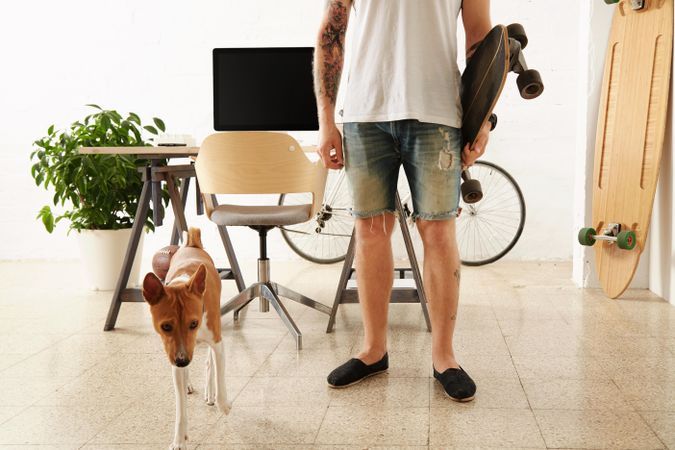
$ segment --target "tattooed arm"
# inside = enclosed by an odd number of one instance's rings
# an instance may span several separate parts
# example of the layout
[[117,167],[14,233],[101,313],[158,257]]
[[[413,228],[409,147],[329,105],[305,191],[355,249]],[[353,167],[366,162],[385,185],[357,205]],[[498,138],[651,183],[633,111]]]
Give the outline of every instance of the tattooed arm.
[[332,169],[339,169],[343,167],[342,137],[336,126],[334,113],[344,60],[344,43],[352,0],[327,0],[326,5],[326,11],[320,27],[314,58],[314,82],[320,123],[319,144],[318,151],[326,167]]

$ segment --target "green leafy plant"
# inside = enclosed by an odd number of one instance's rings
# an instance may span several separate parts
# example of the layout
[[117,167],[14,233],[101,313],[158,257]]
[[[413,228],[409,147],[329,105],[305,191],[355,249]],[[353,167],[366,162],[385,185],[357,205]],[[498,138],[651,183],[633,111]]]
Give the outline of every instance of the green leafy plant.
[[[144,139],[143,133],[154,135],[165,131],[165,124],[161,119],[153,118],[154,125],[143,125],[139,116],[131,111],[125,118],[116,111],[103,109],[96,105],[86,105],[97,110],[80,121],[74,122],[68,129],[57,131],[53,125],[48,128],[46,136],[34,142],[35,149],[30,156],[32,163],[31,174],[38,186],[54,190],[53,205],[64,210],[58,215],[46,204],[37,215],[50,234],[60,220],[66,219],[70,221],[70,230],[113,230],[131,227],[138,205],[138,199],[142,186],[142,175],[139,169],[148,161],[129,155],[84,155],[79,153],[79,147],[119,146],[151,146],[151,139]],[[150,230],[154,229],[150,210],[145,224]],[[163,198],[166,203],[169,195],[164,191]]]

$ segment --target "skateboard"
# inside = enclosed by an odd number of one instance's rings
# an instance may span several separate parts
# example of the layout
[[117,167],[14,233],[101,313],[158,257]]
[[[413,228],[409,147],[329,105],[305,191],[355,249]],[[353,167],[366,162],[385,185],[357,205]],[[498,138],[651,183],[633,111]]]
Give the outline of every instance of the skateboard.
[[[463,124],[462,129],[463,145],[474,142],[480,130],[488,120],[492,123],[492,130],[496,125],[496,116],[493,111],[505,84],[508,72],[512,71],[518,74],[517,85],[521,96],[525,99],[534,99],[543,93],[544,86],[539,72],[528,68],[523,52],[528,43],[528,39],[522,24],[512,24],[508,26],[497,25],[475,46],[475,50],[468,60],[466,68],[462,75],[462,90],[461,99],[463,110]],[[462,197],[466,203],[475,203],[483,198],[478,180],[472,180],[469,172],[465,170],[461,173],[464,180],[462,187]]]
[[580,229],[578,236],[579,244],[595,247],[596,267],[603,290],[611,299],[620,296],[628,287],[634,275],[647,238],[657,182],[663,146],[669,97],[672,53],[673,25],[673,0],[603,0],[608,4],[616,3],[606,56],[597,127],[593,176],[592,227]]

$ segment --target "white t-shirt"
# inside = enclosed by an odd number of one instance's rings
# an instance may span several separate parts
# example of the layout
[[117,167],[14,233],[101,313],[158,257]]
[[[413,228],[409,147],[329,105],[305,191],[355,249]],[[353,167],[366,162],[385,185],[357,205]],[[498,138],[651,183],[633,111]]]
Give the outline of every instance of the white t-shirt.
[[373,122],[412,119],[460,128],[462,119],[460,95],[461,76],[457,64],[457,22],[462,0],[353,0],[354,16],[348,27],[354,27],[351,59],[341,122]]

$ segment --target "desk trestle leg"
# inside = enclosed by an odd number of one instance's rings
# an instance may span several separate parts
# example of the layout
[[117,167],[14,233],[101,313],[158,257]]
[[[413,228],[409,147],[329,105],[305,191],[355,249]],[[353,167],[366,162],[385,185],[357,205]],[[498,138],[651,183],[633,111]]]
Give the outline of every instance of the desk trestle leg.
[[[397,192],[396,197],[396,207],[400,226],[403,236],[409,260],[411,265],[410,269],[395,269],[400,272],[411,270],[415,284],[415,288],[393,288],[390,302],[395,303],[420,303],[428,331],[432,330],[427,305],[427,299],[424,290],[423,281],[415,253],[414,247],[407,223],[407,216]],[[333,330],[339,305],[345,303],[353,303],[358,302],[357,290],[353,288],[346,288],[353,273],[352,267],[355,253],[355,234],[353,230],[345,259],[334,302],[326,330],[327,334]]]
[[123,303],[122,295],[127,286],[130,274],[148,213],[151,199],[151,185],[149,169],[146,169],[144,176],[144,182],[139,200],[132,230],[132,234],[128,244],[123,265],[121,270],[113,296],[103,331],[108,331],[114,328],[120,308],[122,301]]

